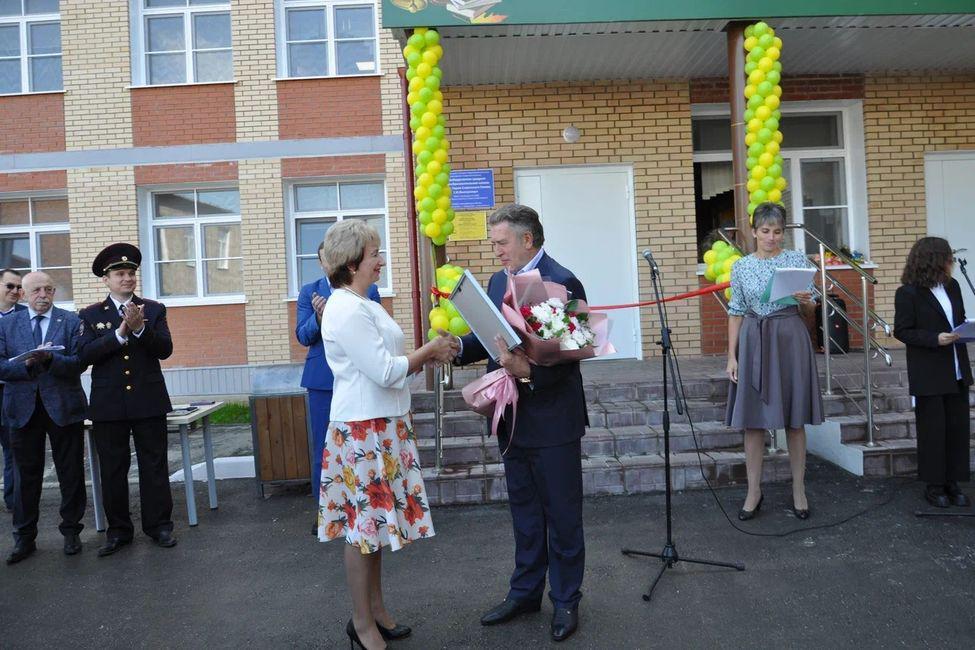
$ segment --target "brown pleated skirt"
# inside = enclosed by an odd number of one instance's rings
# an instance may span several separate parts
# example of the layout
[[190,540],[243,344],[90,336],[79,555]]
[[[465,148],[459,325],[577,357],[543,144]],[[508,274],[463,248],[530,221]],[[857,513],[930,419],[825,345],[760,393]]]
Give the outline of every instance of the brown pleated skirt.
[[726,424],[732,427],[746,429],[767,429],[798,428],[808,424],[820,424],[824,421],[822,400],[815,356],[807,329],[795,305],[762,317],[750,312],[743,320],[738,343],[738,382],[729,384]]

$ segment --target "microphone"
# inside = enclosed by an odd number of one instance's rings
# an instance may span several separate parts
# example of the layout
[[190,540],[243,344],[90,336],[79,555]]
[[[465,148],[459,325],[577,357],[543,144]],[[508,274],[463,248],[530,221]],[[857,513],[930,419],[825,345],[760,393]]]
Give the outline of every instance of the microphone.
[[659,269],[657,263],[656,263],[650,250],[646,249],[641,253],[650,266],[651,270],[655,273],[659,273]]

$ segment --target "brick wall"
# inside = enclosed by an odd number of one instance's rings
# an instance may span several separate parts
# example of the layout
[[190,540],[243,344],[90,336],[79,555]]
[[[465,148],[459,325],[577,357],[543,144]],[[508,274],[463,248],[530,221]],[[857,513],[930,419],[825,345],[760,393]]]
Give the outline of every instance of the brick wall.
[[382,153],[377,155],[343,156],[308,158],[292,158],[282,159],[282,177],[287,178],[322,177],[368,174],[383,174],[385,170],[385,157]]
[[192,184],[227,181],[236,183],[238,175],[238,163],[229,161],[214,163],[163,165],[140,166],[135,168],[135,181],[137,186],[169,184]]
[[[636,251],[653,245],[657,260],[668,280],[668,290],[676,294],[696,288],[696,236],[691,139],[690,100],[686,81],[659,80],[618,82],[612,81],[580,84],[558,83],[512,86],[449,87],[444,90],[453,169],[491,167],[495,172],[497,204],[514,201],[514,167],[620,164],[633,166],[637,234]],[[700,350],[699,310],[697,304],[684,302],[672,306],[671,317],[676,345],[685,352],[696,353]],[[487,242],[460,242],[447,244],[449,257],[483,278],[498,268]],[[655,354],[652,311],[641,311],[644,354]],[[639,266],[639,300],[649,300],[652,292],[647,268]],[[560,131],[570,122],[580,128],[584,137],[576,144],[565,144]]]
[[[785,75],[782,80],[783,97],[791,101],[830,100],[847,99],[863,99],[865,92],[865,83],[864,76],[859,74],[839,75]],[[690,80],[690,97],[692,103],[725,103],[729,101],[729,83],[727,78],[700,78]]]
[[893,298],[909,248],[918,238],[927,234],[924,153],[975,148],[975,75],[965,75],[867,76],[865,84],[864,117],[868,203],[870,218],[871,257],[878,265],[877,312],[893,322]]
[[32,172],[13,174],[0,174],[0,192],[17,192],[66,189],[67,185],[67,173],[62,170],[40,172]]
[[380,134],[382,129],[381,118],[380,83],[376,76],[324,79],[297,79],[277,82],[278,113],[279,117],[278,132],[281,139],[340,137]]
[[50,93],[0,97],[0,153],[40,152],[45,151],[63,151],[65,147],[65,128],[64,97],[63,93]]
[[174,342],[174,354],[163,363],[163,367],[190,367],[247,364],[247,352],[244,304],[204,306],[174,307],[167,308],[167,319]]
[[134,144],[138,146],[163,146],[225,142],[233,142],[236,137],[236,122],[234,98],[234,85],[229,83],[163,87],[134,88],[131,92],[131,107]]
[[234,72],[237,140],[242,142],[277,139],[277,106],[275,82],[276,68],[274,0],[235,0],[231,11]]
[[61,0],[60,5],[63,60],[65,133],[66,149],[106,148],[127,147],[132,145],[132,129],[129,90],[131,84],[129,15],[125,3],[84,0]]

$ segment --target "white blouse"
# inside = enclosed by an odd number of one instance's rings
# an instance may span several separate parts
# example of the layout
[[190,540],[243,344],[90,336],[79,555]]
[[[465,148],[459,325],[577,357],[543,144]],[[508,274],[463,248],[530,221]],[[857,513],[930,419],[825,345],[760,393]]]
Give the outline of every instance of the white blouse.
[[[950,299],[943,285],[939,284],[934,286],[930,289],[932,293],[936,298],[940,304],[950,325],[953,325],[953,310]],[[956,375],[956,379],[962,379],[957,351],[954,345],[952,345]]]
[[346,422],[402,416],[409,412],[411,404],[408,376],[409,361],[405,355],[404,335],[401,329],[380,304],[362,297],[347,289],[341,288],[333,291],[326,303],[322,317],[321,331],[326,359],[334,375],[330,421]]

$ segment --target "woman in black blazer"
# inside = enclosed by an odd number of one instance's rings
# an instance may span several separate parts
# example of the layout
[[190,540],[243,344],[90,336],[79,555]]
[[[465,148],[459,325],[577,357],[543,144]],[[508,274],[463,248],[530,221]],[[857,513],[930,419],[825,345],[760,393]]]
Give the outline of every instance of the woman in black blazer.
[[973,381],[967,348],[951,330],[966,319],[959,283],[952,278],[953,254],[948,241],[938,237],[926,237],[917,241],[910,251],[902,277],[902,286],[896,291],[894,336],[905,344],[910,393],[915,401],[918,473],[920,479],[926,483],[925,498],[935,507],[969,506],[969,498],[959,489],[958,482],[967,482],[970,477],[970,432],[969,389]]

